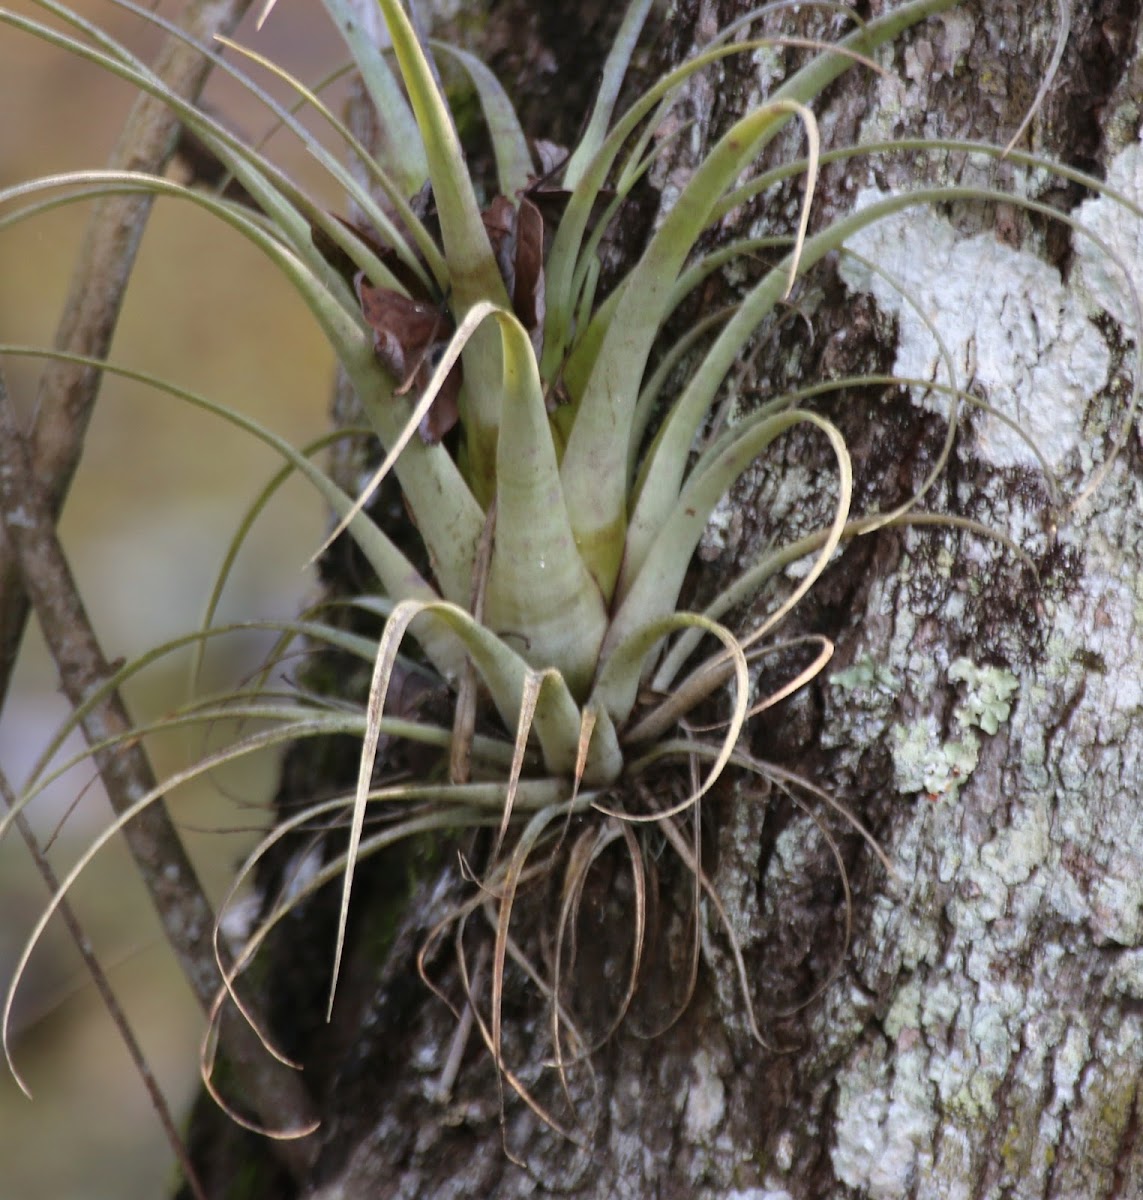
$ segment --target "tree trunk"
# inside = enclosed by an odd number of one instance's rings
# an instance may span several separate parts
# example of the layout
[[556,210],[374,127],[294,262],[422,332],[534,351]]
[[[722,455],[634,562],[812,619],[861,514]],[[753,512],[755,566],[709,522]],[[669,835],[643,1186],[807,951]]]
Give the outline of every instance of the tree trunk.
[[[736,383],[742,398],[865,371],[944,379],[942,361],[912,302],[937,324],[962,383],[991,408],[963,409],[952,457],[923,507],[982,523],[1015,539],[1028,558],[964,525],[891,527],[850,541],[783,633],[821,633],[837,643],[829,671],[751,726],[752,752],[814,783],[871,831],[892,864],[891,874],[827,800],[726,784],[706,809],[703,853],[726,918],[704,903],[698,988],[678,1021],[657,1037],[644,1036],[684,993],[689,964],[686,884],[664,866],[655,963],[643,982],[641,1006],[570,1081],[583,1143],[553,1131],[503,1087],[474,1033],[447,1102],[434,1096],[457,1022],[416,976],[415,954],[448,906],[469,893],[453,848],[422,847],[372,867],[356,893],[350,949],[331,1026],[322,1023],[335,898],[310,905],[272,950],[263,974],[289,1051],[300,1057],[324,1115],[318,1166],[296,1195],[311,1197],[516,1197],[547,1187],[586,1197],[914,1198],[1143,1196],[1143,1137],[1138,1078],[1143,1054],[1143,848],[1140,657],[1143,592],[1140,447],[1127,410],[1135,359],[1128,290],[1079,234],[1013,204],[913,208],[854,247],[896,278],[893,286],[852,258],[812,277]],[[1052,6],[969,2],[903,37],[881,58],[889,77],[851,70],[816,108],[825,146],[918,134],[1006,142],[1032,102],[1052,56],[1060,16]],[[1105,177],[1134,198],[1143,194],[1139,149],[1140,8],[1127,0],[1094,0],[1076,10],[1058,74],[1022,145]],[[696,605],[770,542],[820,525],[836,472],[814,439],[792,437],[740,484],[703,541],[692,589]],[[822,401],[850,441],[857,508],[887,511],[915,491],[938,457],[947,426],[948,398],[870,385]],[[550,4],[525,19],[502,4],[481,36],[494,65],[511,68],[536,135],[547,98],[559,98],[559,138],[572,137],[607,29],[603,5],[584,5],[571,53]],[[818,223],[880,193],[924,184],[1020,180],[1018,167],[938,152],[864,159],[827,168],[815,204]],[[690,84],[684,106],[697,123],[658,178],[668,184],[798,58],[795,50],[734,58]],[[598,885],[579,953],[597,958],[598,978],[581,971],[576,987],[614,989],[607,965],[626,954],[631,887],[621,871]],[[1038,175],[1025,193],[1085,220],[1137,264],[1142,232],[1079,186]],[[656,69],[683,56],[748,5],[679,0],[656,41]],[[250,1168],[255,1144],[200,1111],[195,1142],[213,1180]],[[544,1037],[545,1004],[509,971],[505,1035],[518,1062]],[[719,236],[789,228],[800,193],[795,188],[731,215]],[[339,763],[293,755],[282,795],[353,774],[355,747]],[[780,13],[783,29],[817,37],[839,27],[829,10]],[[726,927],[734,930],[765,1045],[753,1038]],[[1001,416],[1027,429],[1061,483],[1055,502],[1041,464]],[[459,988],[447,947],[431,960],[432,976],[455,998]],[[1072,506],[1126,432],[1122,450],[1094,493]],[[296,1194],[268,1175],[246,1195]],[[773,153],[802,153],[796,130]]]

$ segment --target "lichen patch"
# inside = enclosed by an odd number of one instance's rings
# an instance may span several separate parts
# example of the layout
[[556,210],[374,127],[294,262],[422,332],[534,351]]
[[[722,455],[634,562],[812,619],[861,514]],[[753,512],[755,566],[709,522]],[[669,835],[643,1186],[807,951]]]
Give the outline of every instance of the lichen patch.
[[[852,258],[842,258],[839,274],[852,291],[871,293],[882,310],[896,318],[899,334],[895,372],[903,376],[949,382],[939,346],[925,320],[931,321],[949,350],[962,387],[971,382],[1010,426],[996,416],[982,414],[977,423],[979,456],[997,467],[1040,466],[1028,439],[1039,449],[1051,469],[1060,470],[1075,453],[1086,464],[1083,422],[1091,398],[1107,387],[1112,359],[1107,345],[1092,320],[1089,304],[1076,290],[1065,287],[1057,270],[1031,253],[1002,244],[991,232],[962,239],[948,220],[927,208],[918,208],[878,221],[851,240],[850,247],[885,270],[885,277]],[[947,413],[947,396],[914,392],[914,399]],[[860,209],[886,196],[877,188],[861,191],[855,205]]]

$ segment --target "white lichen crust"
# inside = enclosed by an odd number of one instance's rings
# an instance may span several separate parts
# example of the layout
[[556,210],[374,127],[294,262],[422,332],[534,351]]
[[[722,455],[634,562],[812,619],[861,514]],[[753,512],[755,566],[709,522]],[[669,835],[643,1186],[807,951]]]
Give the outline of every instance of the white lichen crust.
[[[1096,496],[1059,525],[1057,552],[1075,568],[1050,591],[1033,580],[1020,595],[999,594],[998,554],[976,547],[950,587],[922,533],[910,533],[899,573],[872,588],[859,663],[875,663],[899,685],[880,703],[901,802],[888,841],[900,878],[874,902],[854,952],[862,990],[852,1016],[870,1018],[836,1076],[831,1162],[847,1194],[879,1200],[1110,1195],[1134,1173],[1140,1153],[1131,1138],[1143,1044],[1143,1017],[1136,1003],[1143,977],[1143,687],[1143,512],[1132,467],[1120,459]],[[1095,316],[1132,317],[1122,300],[1123,278],[1077,239],[1078,268],[1068,280],[1032,254],[1004,246],[987,233],[961,237],[944,217],[915,211],[865,238],[862,251],[907,281],[915,299],[939,328],[959,366],[994,407],[1019,422],[1075,494],[1106,454],[1121,411],[1092,436],[1092,417],[1105,399],[1111,356]],[[977,416],[964,458],[976,464],[977,501],[999,528],[1028,530],[1033,553],[1048,549],[1035,498],[1014,484],[1013,468],[1030,465],[1028,446],[992,417]],[[893,312],[900,335],[896,368],[904,374],[941,377],[933,339],[908,304],[868,271],[852,264],[841,268],[849,287],[870,291]],[[828,718],[851,732],[833,734],[840,762],[855,765],[869,735],[870,705],[852,702],[855,688],[876,691],[870,670],[835,675]],[[1010,605],[1033,607],[1026,641],[992,639],[1009,652],[1002,663],[949,655],[949,647],[981,645],[989,602],[1013,621]],[[1138,267],[1140,230],[1107,200],[1086,204],[1081,215]],[[1130,147],[1113,165],[1108,177],[1136,201],[1143,199],[1140,147]]]

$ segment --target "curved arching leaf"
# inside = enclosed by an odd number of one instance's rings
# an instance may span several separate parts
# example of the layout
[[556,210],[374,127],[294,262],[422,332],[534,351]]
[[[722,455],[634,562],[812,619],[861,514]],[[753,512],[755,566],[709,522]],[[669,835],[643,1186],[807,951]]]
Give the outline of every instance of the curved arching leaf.
[[448,42],[434,40],[431,44],[433,49],[454,58],[462,66],[472,82],[480,102],[491,141],[497,168],[498,183],[501,194],[511,200],[526,189],[530,179],[535,173],[530,150],[512,103],[496,75],[477,57]]
[[[711,512],[749,463],[777,437],[800,424],[814,425],[828,437],[838,461],[839,493],[835,516],[821,554],[793,594],[765,624],[742,642],[746,647],[794,606],[818,577],[841,537],[849,509],[853,473],[843,437],[829,421],[807,410],[794,410],[756,418],[735,430],[735,435],[687,484],[632,581],[613,620],[600,657],[606,665],[612,652],[636,631],[670,611],[676,601],[687,566]],[[628,682],[626,696],[633,698],[633,686]]]

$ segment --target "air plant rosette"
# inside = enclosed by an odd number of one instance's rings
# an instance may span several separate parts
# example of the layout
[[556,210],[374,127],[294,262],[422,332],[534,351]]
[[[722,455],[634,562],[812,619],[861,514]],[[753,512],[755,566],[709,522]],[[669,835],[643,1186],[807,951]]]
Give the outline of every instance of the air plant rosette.
[[[847,69],[871,69],[870,53],[956,0],[912,0],[829,45],[749,33],[766,6],[734,23],[692,59],[661,77],[616,120],[617,99],[651,1],[632,0],[605,65],[597,102],[578,144],[567,154],[527,140],[504,90],[481,62],[453,46],[423,43],[398,0],[379,0],[390,47],[371,41],[352,0],[323,0],[381,117],[380,153],[370,154],[314,92],[247,50],[227,45],[282,77],[324,119],[358,163],[356,173],[240,74],[283,124],[303,138],[353,203],[352,223],[313,205],[268,158],[204,113],[168,94],[139,59],[53,2],[41,6],[80,31],[80,37],[7,13],[3,20],[90,60],[167,101],[244,194],[240,200],[129,172],[84,172],[37,181],[0,194],[5,204],[28,200],[5,224],[82,195],[137,190],[199,204],[270,256],[325,330],[384,457],[356,499],[339,488],[311,457],[238,413],[160,380],[100,363],[208,410],[273,447],[332,509],[375,573],[380,595],[358,601],[385,621],[379,642],[315,617],[282,625],[282,637],[335,647],[371,665],[365,709],[264,687],[195,702],[163,725],[241,718],[256,730],[164,783],[162,792],[252,751],[315,735],[352,734],[363,741],[357,788],[279,824],[241,869],[235,892],[266,853],[297,829],[345,817],[347,843],[251,933],[232,964],[219,952],[229,989],[292,905],[340,877],[342,890],[330,1001],[332,1007],[358,861],[419,833],[486,827],[471,902],[452,913],[453,926],[490,907],[485,993],[477,994],[463,948],[459,965],[474,1019],[501,1076],[552,1125],[576,1137],[576,1122],[543,1105],[504,1049],[503,1000],[508,959],[528,973],[551,1011],[550,1044],[540,1055],[560,1075],[600,1040],[579,1026],[567,984],[579,908],[591,870],[613,846],[626,855],[631,883],[629,972],[606,1031],[616,1029],[636,993],[647,926],[646,837],[673,850],[694,887],[721,911],[699,855],[700,802],[726,773],[775,778],[742,747],[746,723],[809,681],[830,659],[830,642],[814,638],[810,663],[768,694],[755,694],[758,660],[775,651],[774,632],[813,587],[843,540],[906,519],[944,467],[965,395],[950,360],[947,380],[844,379],[768,400],[716,429],[713,420],[727,376],[801,276],[871,224],[913,205],[1013,198],[985,188],[942,187],[886,198],[810,233],[812,199],[821,161],[914,148],[908,143],[820,150],[810,103]],[[820,436],[836,464],[833,517],[818,531],[767,551],[697,614],[678,608],[686,574],[712,512],[760,455],[794,429]],[[695,72],[778,43],[806,51],[807,63],[710,146],[624,276],[601,297],[599,247],[615,214],[670,143],[664,121]],[[948,433],[940,456],[915,496],[892,512],[851,517],[851,462],[840,430],[812,406],[817,395],[854,385],[904,383],[948,399]],[[789,236],[703,251],[705,235],[741,203],[792,176],[802,176],[800,219]],[[779,259],[735,302],[665,349],[662,332],[705,278],[763,243]],[[480,203],[433,61],[434,54],[466,76],[485,114],[495,158],[496,194]],[[549,962],[523,954],[511,932],[517,895],[560,871]],[[369,500],[392,474],[424,549],[423,570],[370,515]],[[417,783],[386,781],[379,746],[419,742],[436,760]],[[452,695],[453,721],[435,722],[392,698],[412,676]],[[806,158],[750,176],[764,150],[792,121],[801,126]],[[770,586],[778,598],[753,627],[738,631],[721,620]],[[62,885],[61,896],[93,854],[160,791],[139,800],[103,833]],[[647,783],[671,769],[681,786],[665,801],[648,800]],[[734,946],[747,1022],[761,1041],[742,958]],[[686,719],[723,701],[724,721],[697,731]],[[21,803],[44,788],[58,740],[44,757]],[[229,631],[208,621],[179,644],[199,644]],[[110,688],[172,646],[118,671]],[[378,833],[365,828],[371,811],[388,814]],[[1021,165],[1061,170],[1030,156],[1012,156]],[[20,963],[14,988],[54,901]]]

